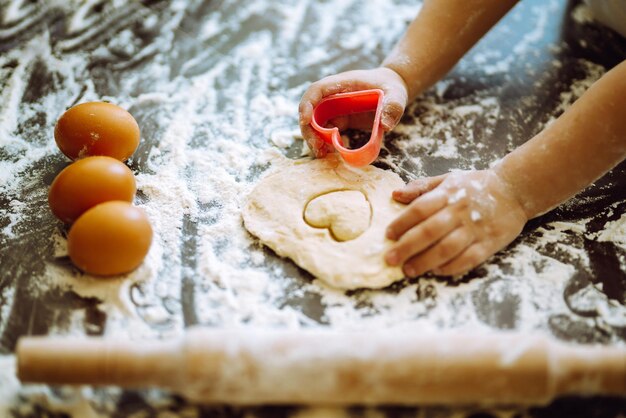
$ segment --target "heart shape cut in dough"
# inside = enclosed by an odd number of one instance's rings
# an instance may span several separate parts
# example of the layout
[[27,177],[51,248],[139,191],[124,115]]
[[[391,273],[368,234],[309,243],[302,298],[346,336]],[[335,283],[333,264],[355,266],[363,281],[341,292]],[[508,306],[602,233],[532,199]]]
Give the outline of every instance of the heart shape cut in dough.
[[[322,159],[286,161],[261,180],[250,194],[242,210],[243,221],[246,229],[279,255],[289,257],[298,265],[329,285],[345,289],[368,288],[383,288],[404,277],[401,267],[386,265],[384,255],[393,243],[385,238],[386,227],[403,212],[405,206],[392,199],[392,192],[405,184],[397,174],[371,166],[356,168],[348,166],[335,152]],[[336,207],[337,203],[326,200],[339,198],[343,201],[347,197],[366,200],[370,213],[367,226],[361,234],[350,240],[342,241],[333,238],[328,227],[316,228],[307,223],[305,212],[309,209],[309,222],[316,208],[315,200],[320,200],[319,205],[332,205],[332,213],[349,214],[351,221],[355,219],[354,207],[364,207],[360,204],[349,204],[350,208]],[[344,236],[337,229],[336,222],[330,222],[335,224],[335,235]]]
[[369,228],[371,220],[371,207],[366,197],[361,191],[355,190],[339,190],[329,192],[316,197],[309,201],[304,210],[304,220],[311,226],[317,228],[327,228],[330,232],[333,239],[340,242],[349,241],[357,238]]

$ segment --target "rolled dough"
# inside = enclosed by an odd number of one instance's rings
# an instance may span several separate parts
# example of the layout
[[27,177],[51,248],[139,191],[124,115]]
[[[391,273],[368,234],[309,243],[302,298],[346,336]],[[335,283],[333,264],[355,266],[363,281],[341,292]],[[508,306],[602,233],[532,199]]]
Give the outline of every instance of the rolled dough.
[[[348,166],[334,154],[322,159],[298,161],[262,179],[249,196],[243,210],[243,218],[246,229],[281,256],[289,257],[298,265],[332,286],[345,289],[364,288],[383,288],[404,277],[400,268],[387,266],[383,258],[384,252],[392,243],[385,238],[385,230],[388,224],[402,212],[404,205],[395,202],[391,196],[392,191],[403,186],[403,182],[397,174],[370,166],[363,168],[355,168]],[[355,222],[353,229],[345,226],[346,217],[339,215],[347,212],[354,205],[351,215]],[[363,229],[363,223],[368,214],[363,207],[370,209],[370,219]],[[311,215],[320,222],[315,226],[311,226]],[[334,227],[335,238],[329,229]],[[346,229],[353,232],[344,235]],[[340,223],[344,223],[342,232]]]

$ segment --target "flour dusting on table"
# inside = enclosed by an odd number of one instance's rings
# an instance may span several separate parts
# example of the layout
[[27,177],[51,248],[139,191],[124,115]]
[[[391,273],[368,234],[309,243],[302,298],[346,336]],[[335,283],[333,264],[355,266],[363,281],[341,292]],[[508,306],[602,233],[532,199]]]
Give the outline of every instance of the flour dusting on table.
[[[151,7],[125,2],[52,2],[38,10],[21,1],[6,9],[0,39],[15,39],[17,46],[0,55],[0,247],[6,278],[16,283],[0,288],[0,331],[9,336],[30,331],[17,327],[18,298],[62,304],[64,292],[71,292],[72,309],[44,330],[53,334],[123,335],[133,338],[176,336],[188,325],[239,327],[276,326],[290,328],[329,326],[345,329],[399,328],[415,332],[455,328],[481,333],[502,329],[546,333],[566,340],[572,327],[584,330],[580,342],[624,344],[625,302],[603,294],[602,284],[578,275],[593,268],[585,245],[612,243],[626,251],[626,224],[623,201],[611,209],[615,217],[598,230],[589,230],[590,217],[542,222],[469,276],[455,281],[432,277],[404,281],[381,291],[362,290],[345,292],[330,288],[262,246],[243,229],[240,212],[244,199],[260,177],[307,152],[298,132],[298,100],[310,82],[340,71],[377,65],[418,11],[419,3],[399,0],[310,2],[264,0],[252,2],[227,1],[218,6],[200,1],[155,2]],[[536,53],[534,45],[554,28],[547,19],[559,5],[554,1],[531,7],[536,19],[525,32],[512,36],[510,26],[520,19],[516,8],[455,70],[410,106],[401,124],[389,135],[377,165],[398,172],[405,180],[460,169],[483,169],[529,138],[521,136],[530,127],[540,129],[564,111],[605,69],[581,58],[570,63],[581,76],[560,82],[560,97],[552,99],[550,114],[538,115],[542,83],[552,83],[562,64],[550,55],[564,46],[556,40],[543,55],[544,74],[528,69],[523,80],[510,78],[511,72]],[[131,111],[142,129],[142,143],[129,165],[136,175],[138,188],[136,204],[146,210],[154,229],[154,242],[143,266],[126,276],[104,280],[81,274],[68,262],[64,228],[47,209],[47,187],[67,162],[54,145],[53,124],[68,106],[89,100],[109,100]],[[9,411],[25,417],[39,407],[76,416],[111,416],[124,394],[118,389],[54,389],[43,386],[21,387],[13,375],[14,359],[5,345],[6,355],[0,357],[0,416]],[[140,396],[161,416],[200,416],[196,407],[180,405],[157,391],[144,391]],[[537,94],[513,104],[501,102],[502,93],[532,83]],[[346,411],[294,409],[293,417],[346,416]],[[471,412],[434,409],[415,411],[416,416],[468,416]],[[509,56],[494,52],[490,45],[505,37],[512,43]],[[385,412],[367,408],[362,417],[385,417]],[[496,81],[488,87],[481,87],[484,76]],[[503,417],[514,416],[513,411],[491,411]],[[62,32],[51,16],[57,16],[66,28]],[[625,252],[620,252],[622,271],[626,270]]]

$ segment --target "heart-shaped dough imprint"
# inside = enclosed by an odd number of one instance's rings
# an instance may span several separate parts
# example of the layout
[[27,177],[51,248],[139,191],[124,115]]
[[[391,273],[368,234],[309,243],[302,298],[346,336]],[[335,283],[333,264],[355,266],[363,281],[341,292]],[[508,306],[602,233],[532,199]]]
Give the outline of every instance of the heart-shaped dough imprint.
[[362,234],[369,228],[371,220],[372,212],[370,204],[365,195],[361,191],[353,190],[339,190],[325,193],[316,197],[309,201],[305,207],[303,216],[306,223],[315,228],[325,228],[329,229],[331,235],[335,240],[340,242],[354,240]]

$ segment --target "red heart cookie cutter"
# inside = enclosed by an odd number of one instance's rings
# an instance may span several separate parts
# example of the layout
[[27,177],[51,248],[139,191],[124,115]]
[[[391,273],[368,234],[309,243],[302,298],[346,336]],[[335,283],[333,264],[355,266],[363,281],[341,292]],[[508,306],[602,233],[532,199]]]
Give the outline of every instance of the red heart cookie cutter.
[[[327,144],[332,144],[348,164],[358,167],[365,166],[373,162],[379,154],[382,142],[383,129],[380,121],[384,94],[382,90],[374,89],[360,91],[341,93],[325,97],[314,109],[311,125]],[[337,127],[329,128],[324,127],[328,121],[336,117],[359,113],[371,112],[375,110],[375,115],[370,138],[365,145],[357,149],[351,149],[344,147]]]

